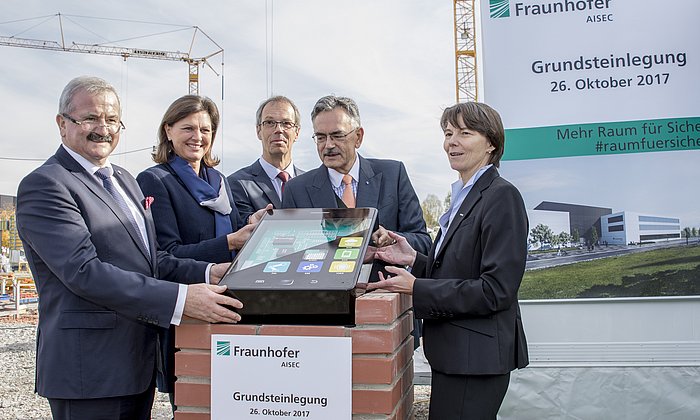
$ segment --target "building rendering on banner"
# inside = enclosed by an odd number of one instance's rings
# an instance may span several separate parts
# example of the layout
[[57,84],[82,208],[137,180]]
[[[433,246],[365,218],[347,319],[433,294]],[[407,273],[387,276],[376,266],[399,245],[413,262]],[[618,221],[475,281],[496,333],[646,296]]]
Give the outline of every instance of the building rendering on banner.
[[662,241],[672,239],[681,239],[681,226],[679,218],[645,215],[628,211],[624,211],[607,215],[601,217],[602,234],[599,240],[606,241],[610,244],[625,244]]
[[[665,240],[681,238],[681,224],[679,218],[654,215],[649,215],[628,211],[613,213],[611,208],[543,201],[528,213],[532,228],[538,223],[542,223],[548,226],[556,233],[563,231],[573,235],[576,230],[580,237],[589,242],[593,237],[593,228],[597,233],[598,243],[617,244],[637,244],[643,242],[656,242]],[[568,219],[569,230],[562,229],[562,223]],[[569,217],[557,217],[553,215],[557,212],[564,213]]]
[[607,208],[590,206],[555,202],[543,201],[533,209],[538,210],[568,213],[569,223],[569,234],[573,235],[576,230],[580,237],[589,239],[592,238],[592,230],[594,226],[599,234],[601,231],[600,221],[602,216],[612,213],[612,208]]

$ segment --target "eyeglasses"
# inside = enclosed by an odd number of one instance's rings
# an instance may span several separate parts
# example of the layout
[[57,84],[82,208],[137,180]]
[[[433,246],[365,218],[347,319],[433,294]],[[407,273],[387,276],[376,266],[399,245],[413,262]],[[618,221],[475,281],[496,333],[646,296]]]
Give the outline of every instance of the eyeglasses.
[[65,113],[62,114],[62,116],[70,121],[75,124],[81,127],[84,131],[89,131],[99,127],[103,126],[107,128],[108,132],[115,134],[121,130],[126,128],[121,120],[110,119],[106,120],[102,123],[99,118],[92,117],[88,117],[80,121],[77,120]]
[[266,121],[262,121],[259,125],[265,127],[263,128],[273,129],[277,127],[278,124],[283,130],[289,130],[298,126],[294,123],[290,121],[284,121],[264,120]]
[[311,136],[316,144],[325,144],[329,137],[336,143],[340,143],[345,141],[348,136],[358,130],[361,127],[358,127],[346,133],[340,133],[338,132],[329,134],[321,133],[315,133]]

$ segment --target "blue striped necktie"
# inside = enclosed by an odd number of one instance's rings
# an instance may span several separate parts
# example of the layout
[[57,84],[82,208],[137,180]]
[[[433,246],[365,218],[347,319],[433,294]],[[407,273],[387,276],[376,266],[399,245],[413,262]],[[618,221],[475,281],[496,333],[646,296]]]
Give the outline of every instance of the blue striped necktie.
[[117,190],[111,178],[109,169],[107,167],[98,169],[94,174],[101,179],[104,187],[114,199],[133,226],[143,244],[143,238],[138,225],[125,200]]

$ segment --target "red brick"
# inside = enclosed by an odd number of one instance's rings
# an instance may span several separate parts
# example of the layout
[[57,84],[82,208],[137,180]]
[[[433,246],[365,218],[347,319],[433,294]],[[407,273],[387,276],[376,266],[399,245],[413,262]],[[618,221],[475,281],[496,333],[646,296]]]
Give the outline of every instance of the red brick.
[[347,336],[347,328],[340,326],[326,326],[304,325],[260,325],[259,335],[272,336],[310,336],[333,337],[342,337]]
[[406,391],[412,386],[413,372],[412,365],[408,365],[401,375],[392,385],[376,385],[369,388],[357,388],[353,385],[353,391],[352,412],[355,414],[392,414],[400,402]]
[[202,407],[211,407],[210,392],[211,386],[207,383],[191,383],[178,380],[175,384],[175,404],[179,406]]
[[203,349],[210,349],[211,334],[210,331],[211,324],[188,323],[184,323],[176,327],[175,338],[175,346],[178,348]]
[[186,349],[175,353],[175,376],[196,376],[209,377],[211,374],[211,356],[210,352],[196,351],[189,351]]
[[335,326],[287,326],[265,325],[208,324],[186,317],[177,329],[176,344],[184,350],[176,354],[176,374],[181,377],[176,384],[176,403],[182,408],[176,412],[176,420],[201,420],[210,418],[210,383],[196,383],[209,381],[211,367],[210,352],[200,350],[210,350],[212,334],[252,335],[311,336],[334,337],[351,336],[353,340],[353,414],[372,414],[382,419],[401,420],[412,418],[413,391],[412,384],[413,374],[412,361],[413,347],[410,332],[413,327],[410,296],[391,293],[372,293],[358,297],[356,311],[358,327],[350,328]]
[[211,324],[211,334],[220,334],[243,335],[257,335],[259,326],[255,325],[233,324]]
[[398,294],[394,293],[380,293],[372,292],[364,295],[356,300],[355,317],[355,321],[357,325],[372,324],[390,324],[401,315],[400,308],[400,299]]
[[393,354],[366,356],[368,355],[353,355],[352,370],[353,383],[372,384],[389,384],[393,382],[398,373],[402,371],[405,365],[412,361],[413,349],[413,341],[411,335],[404,340],[399,349],[398,348]]
[[411,332],[413,328],[413,319],[412,312],[409,311],[401,316],[400,318],[390,325],[384,326],[363,326],[352,329],[353,347],[353,354],[373,354],[382,353],[387,354],[392,353],[404,340]]
[[176,410],[174,418],[176,420],[210,420],[211,418],[210,413],[188,412],[181,412],[180,410]]
[[405,393],[398,405],[396,412],[388,419],[390,420],[405,420],[414,418],[413,408],[414,396],[413,387],[410,387]]

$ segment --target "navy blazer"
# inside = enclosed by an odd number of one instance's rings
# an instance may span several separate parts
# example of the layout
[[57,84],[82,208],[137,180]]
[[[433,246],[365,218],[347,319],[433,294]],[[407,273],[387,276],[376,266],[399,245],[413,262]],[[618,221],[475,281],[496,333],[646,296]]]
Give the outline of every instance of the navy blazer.
[[170,325],[178,294],[179,283],[203,282],[207,264],[189,260],[182,260],[157,250],[153,220],[150,211],[143,207],[144,199],[134,178],[124,169],[114,165],[114,176],[125,191],[140,208],[145,221],[150,251],[146,250],[133,226],[115,201],[98,180],[73,159],[62,146],[56,154],[22,180],[18,188],[17,209],[18,229],[39,294],[39,320],[37,336],[36,391],[46,398],[75,399],[100,398],[143,393],[149,386],[156,368],[158,332]]
[[[231,262],[232,254],[228,247],[226,235],[215,237],[215,218],[214,211],[199,204],[189,192],[182,181],[168,164],[159,164],[142,172],[136,177],[144,196],[152,196],[154,200],[151,206],[156,227],[157,239],[160,249],[167,251],[176,256],[215,263]],[[231,224],[234,232],[245,225],[240,216],[234,201],[226,178],[222,176],[223,180],[232,208],[230,215]]]
[[[270,179],[258,160],[257,159],[254,163],[235,172],[228,177],[228,181],[231,187],[234,199],[243,220],[247,221],[249,216],[256,211],[265,207],[269,204],[273,204],[273,208],[282,208],[282,204]],[[302,175],[304,171],[294,166],[295,176]]]
[[[372,207],[378,209],[378,220],[380,225],[405,237],[414,249],[425,254],[430,247],[431,239],[428,234],[419,201],[402,162],[391,160],[367,159],[358,155],[360,162],[359,177],[356,196],[356,207]],[[321,166],[292,179],[286,184],[282,202],[282,208],[338,208],[336,196],[332,188],[326,166]]]
[[416,317],[423,318],[424,353],[432,368],[446,374],[503,374],[528,365],[527,347],[517,297],[518,290],[524,273],[527,251],[528,220],[522,197],[514,186],[499,176],[495,167],[491,167],[480,177],[463,202],[448,229],[439,251],[434,250],[440,238],[439,234],[428,256],[418,254],[411,273],[417,277],[413,291],[413,305]]

